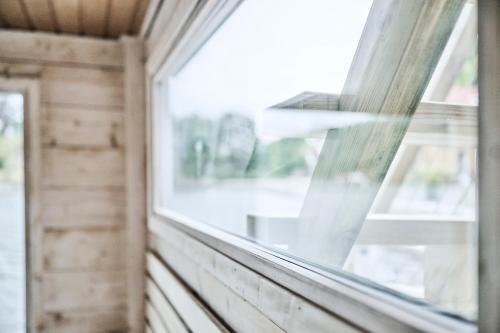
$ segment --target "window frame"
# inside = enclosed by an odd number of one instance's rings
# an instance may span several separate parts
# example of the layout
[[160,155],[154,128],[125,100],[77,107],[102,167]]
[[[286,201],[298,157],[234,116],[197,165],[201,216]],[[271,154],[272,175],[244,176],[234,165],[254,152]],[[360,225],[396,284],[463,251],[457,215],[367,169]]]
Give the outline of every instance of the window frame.
[[162,225],[166,224],[176,229],[279,284],[306,299],[324,308],[330,312],[356,325],[374,332],[403,331],[414,332],[477,332],[477,326],[427,309],[422,306],[410,303],[394,295],[371,288],[361,283],[338,274],[330,273],[271,250],[252,242],[197,221],[171,210],[159,207],[155,201],[158,191],[158,184],[162,183],[157,171],[159,154],[156,153],[158,136],[161,131],[157,129],[162,120],[158,110],[161,102],[158,97],[159,83],[164,76],[182,66],[199,48],[238,6],[243,0],[230,0],[219,2],[215,0],[208,0],[196,3],[189,17],[179,29],[181,37],[171,41],[157,52],[153,51],[146,63],[148,94],[148,225],[149,230],[162,230]]

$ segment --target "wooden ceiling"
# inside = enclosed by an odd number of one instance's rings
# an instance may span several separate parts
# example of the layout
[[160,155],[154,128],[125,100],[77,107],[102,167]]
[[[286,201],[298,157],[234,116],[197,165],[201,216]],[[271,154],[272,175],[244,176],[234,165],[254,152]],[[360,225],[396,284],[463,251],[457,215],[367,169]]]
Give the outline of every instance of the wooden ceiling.
[[149,0],[0,0],[0,29],[31,30],[73,34],[106,38],[115,38],[125,34],[134,35],[139,31]]

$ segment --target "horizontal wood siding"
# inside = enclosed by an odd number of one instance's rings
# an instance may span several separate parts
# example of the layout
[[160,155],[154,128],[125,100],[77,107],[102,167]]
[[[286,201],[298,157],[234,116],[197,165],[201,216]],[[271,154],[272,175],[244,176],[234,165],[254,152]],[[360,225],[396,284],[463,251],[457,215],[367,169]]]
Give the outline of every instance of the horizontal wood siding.
[[41,318],[37,318],[36,328],[41,332],[63,333],[104,332],[127,332],[126,309],[125,204],[124,96],[123,59],[122,48],[119,42],[35,33],[8,32],[2,31],[0,35],[0,73],[14,77],[39,77],[41,93],[41,111],[42,186],[40,196],[40,240],[33,240],[42,271],[41,276],[33,277],[41,280]]
[[[149,248],[151,252],[148,256],[148,271],[153,265],[174,271],[203,301],[215,315],[221,318],[232,329],[241,332],[362,332],[344,321],[259,274],[171,226],[166,222],[155,218],[149,222]],[[159,277],[150,273],[151,278],[156,284]],[[169,323],[170,319],[166,315],[163,320]],[[168,301],[172,296],[166,295]],[[190,323],[188,318],[185,323]]]

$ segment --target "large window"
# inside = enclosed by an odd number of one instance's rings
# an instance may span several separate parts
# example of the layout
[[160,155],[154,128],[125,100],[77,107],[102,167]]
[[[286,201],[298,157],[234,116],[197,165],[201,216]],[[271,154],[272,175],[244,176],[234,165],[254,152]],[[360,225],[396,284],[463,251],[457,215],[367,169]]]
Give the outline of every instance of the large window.
[[[330,271],[339,273],[420,304],[473,321],[477,315],[476,193],[477,109],[477,56],[476,5],[472,2],[442,10],[436,6],[428,14],[411,16],[411,8],[384,8],[382,2],[315,0],[311,1],[245,0],[196,52],[165,71],[158,83],[155,115],[155,205],[162,213],[172,211],[250,240],[275,251]],[[398,9],[410,11],[406,20],[390,19]]]

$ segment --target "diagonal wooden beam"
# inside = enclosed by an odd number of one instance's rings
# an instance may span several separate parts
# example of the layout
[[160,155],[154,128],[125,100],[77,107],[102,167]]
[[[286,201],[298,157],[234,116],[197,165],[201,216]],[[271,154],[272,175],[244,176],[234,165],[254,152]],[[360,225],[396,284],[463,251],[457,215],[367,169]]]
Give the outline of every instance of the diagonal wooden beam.
[[342,267],[357,238],[384,177],[405,134],[411,119],[463,6],[464,0],[421,0],[417,1],[395,0],[375,0],[371,9],[339,102],[340,109],[355,112],[364,112],[383,117],[394,117],[399,121],[378,121],[329,131],[320,154],[299,218],[299,240],[291,251],[298,256],[331,267]]

